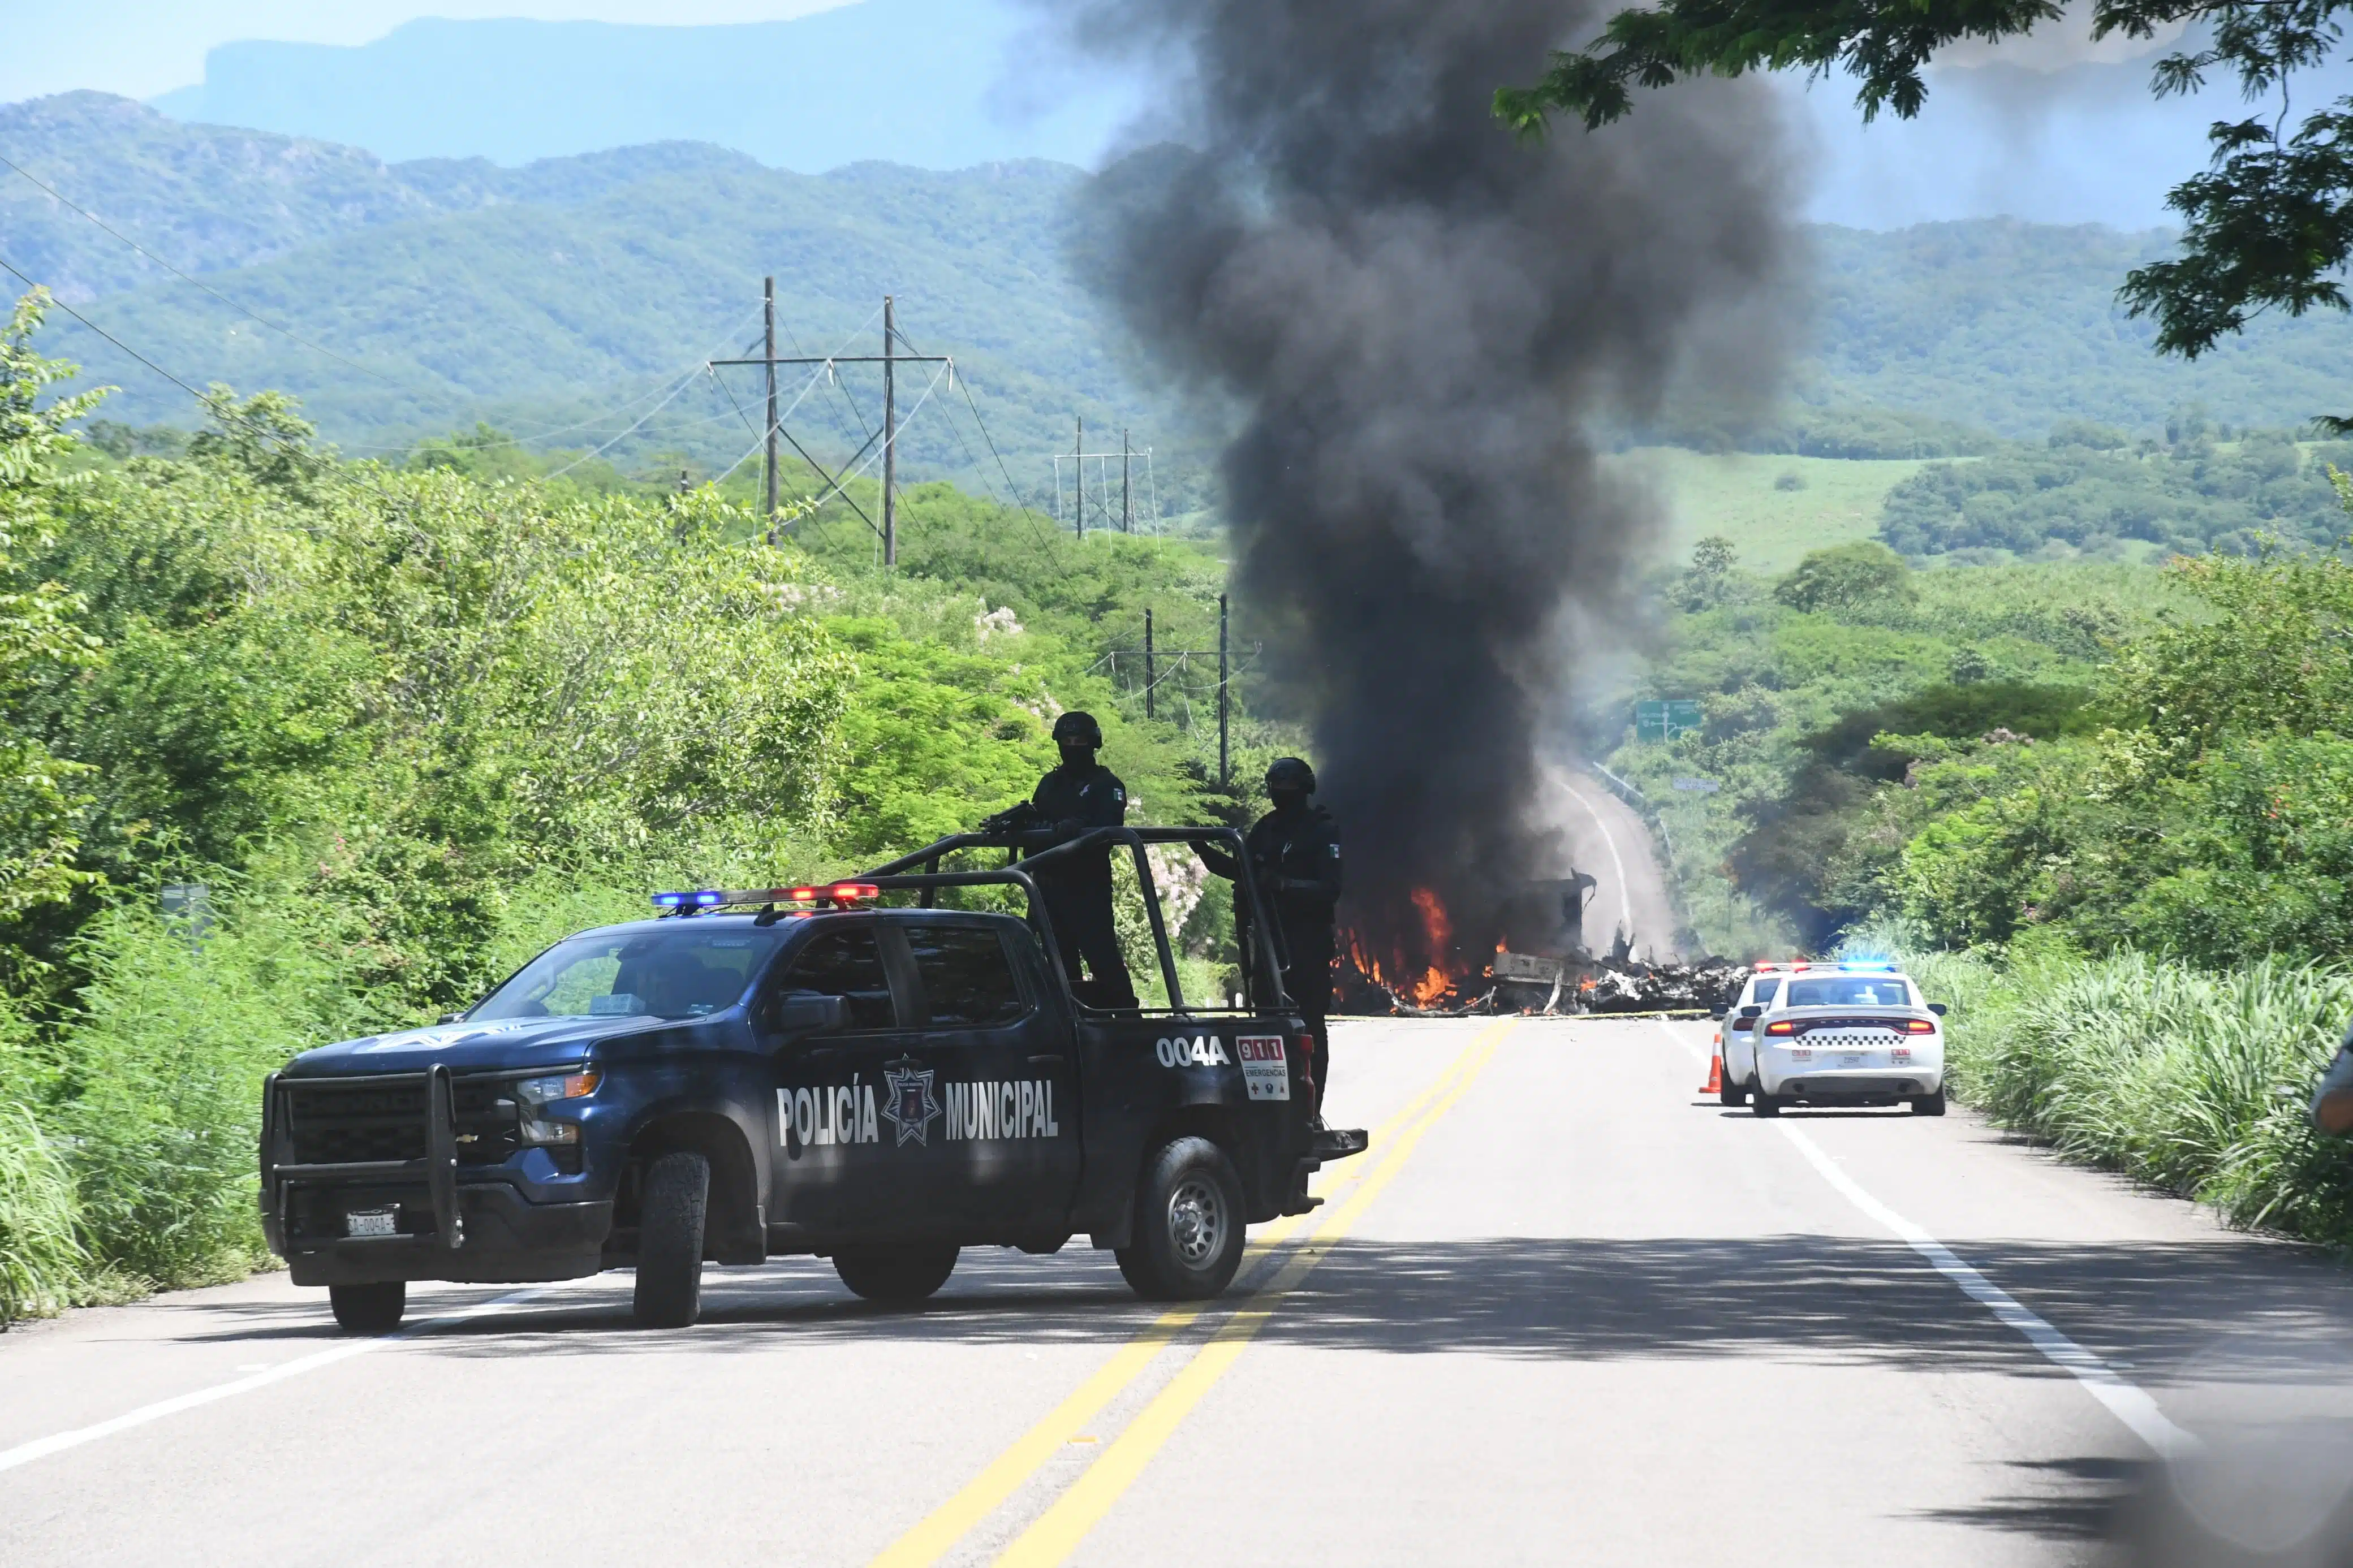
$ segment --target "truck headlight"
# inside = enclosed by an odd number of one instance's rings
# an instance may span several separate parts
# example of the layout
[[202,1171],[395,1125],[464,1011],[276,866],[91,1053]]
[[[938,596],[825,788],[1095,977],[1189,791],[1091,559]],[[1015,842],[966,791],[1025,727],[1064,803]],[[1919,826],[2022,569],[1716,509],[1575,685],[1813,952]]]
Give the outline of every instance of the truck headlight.
[[517,1099],[528,1109],[557,1101],[586,1097],[593,1093],[600,1081],[601,1074],[592,1068],[585,1068],[577,1072],[535,1078],[520,1081],[514,1087]]
[[576,1145],[580,1142],[581,1128],[578,1122],[539,1120],[525,1120],[520,1123],[520,1137],[524,1143],[537,1145]]

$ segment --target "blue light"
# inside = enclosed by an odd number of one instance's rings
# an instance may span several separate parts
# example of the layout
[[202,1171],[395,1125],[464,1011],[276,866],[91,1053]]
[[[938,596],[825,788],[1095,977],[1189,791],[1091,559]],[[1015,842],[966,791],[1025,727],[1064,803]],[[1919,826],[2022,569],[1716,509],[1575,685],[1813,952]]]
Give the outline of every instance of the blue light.
[[672,909],[683,907],[691,895],[671,892],[652,894],[652,902],[657,908]]
[[693,901],[700,907],[712,907],[719,905],[723,901],[723,894],[717,891],[699,891],[692,895]]

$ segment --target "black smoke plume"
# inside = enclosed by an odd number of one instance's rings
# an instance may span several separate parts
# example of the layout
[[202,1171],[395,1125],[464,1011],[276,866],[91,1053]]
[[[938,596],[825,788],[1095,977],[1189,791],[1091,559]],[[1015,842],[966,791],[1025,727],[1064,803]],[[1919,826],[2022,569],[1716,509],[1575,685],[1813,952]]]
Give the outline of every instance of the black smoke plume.
[[1221,465],[1238,596],[1311,723],[1320,779],[1349,846],[1347,924],[1409,965],[1430,959],[1412,889],[1435,889],[1465,939],[1482,930],[1502,888],[1552,869],[1539,763],[1564,736],[1570,692],[1588,655],[1623,643],[1634,579],[1656,537],[1652,504],[1599,464],[1599,444],[1656,413],[1669,387],[1699,388],[1715,405],[1756,400],[1777,380],[1791,234],[1778,127],[1760,83],[1716,82],[1647,95],[1630,120],[1596,134],[1563,124],[1540,144],[1519,142],[1488,110],[1494,88],[1540,75],[1549,48],[1591,38],[1600,13],[1564,0],[1076,0],[1061,12],[1082,46],[1161,67],[1169,80],[1163,129],[1180,140],[1114,164],[1098,178],[1082,265],[1159,367],[1239,412]]

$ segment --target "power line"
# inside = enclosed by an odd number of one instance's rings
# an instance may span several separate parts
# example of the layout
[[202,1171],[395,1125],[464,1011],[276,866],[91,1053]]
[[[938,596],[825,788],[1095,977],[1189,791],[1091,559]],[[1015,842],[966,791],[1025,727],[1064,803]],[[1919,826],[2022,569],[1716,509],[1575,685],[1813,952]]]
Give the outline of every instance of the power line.
[[0,165],[5,165],[69,208],[177,278],[238,310],[241,316],[280,333],[306,348],[393,386],[404,384],[392,378],[312,342],[280,323],[259,314],[149,251],[5,156],[0,156]]

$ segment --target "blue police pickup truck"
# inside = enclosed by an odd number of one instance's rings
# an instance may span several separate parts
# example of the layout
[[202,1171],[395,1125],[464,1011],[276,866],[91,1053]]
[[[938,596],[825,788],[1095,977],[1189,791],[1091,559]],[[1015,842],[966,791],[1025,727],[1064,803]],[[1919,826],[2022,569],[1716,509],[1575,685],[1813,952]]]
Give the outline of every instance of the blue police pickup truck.
[[[949,837],[848,883],[657,895],[658,917],[581,932],[546,950],[468,1012],[434,1026],[306,1051],[267,1081],[259,1156],[264,1229],[298,1286],[326,1286],[337,1322],[354,1332],[389,1331],[403,1316],[408,1280],[548,1281],[633,1266],[635,1315],[646,1326],[683,1327],[700,1316],[702,1268],[804,1253],[829,1258],[849,1289],[877,1301],[916,1302],[942,1287],[965,1247],[1000,1246],[1049,1255],[1083,1233],[1147,1299],[1202,1299],[1225,1289],[1240,1265],[1246,1225],[1312,1207],[1307,1180],[1322,1161],[1362,1152],[1366,1135],[1321,1127],[1301,1016],[1282,989],[1271,920],[1255,919],[1242,1006],[1188,1005],[1170,952],[1145,845],[1215,841],[1244,869],[1235,896],[1259,907],[1238,837],[1227,829],[1110,827],[1026,857],[1011,835]],[[1063,969],[1033,871],[1057,858],[1110,849],[1134,856],[1167,1005],[1099,1008]],[[1026,896],[1029,917],[941,906],[994,885]],[[1008,852],[997,868],[944,871],[941,865],[991,847]]]

